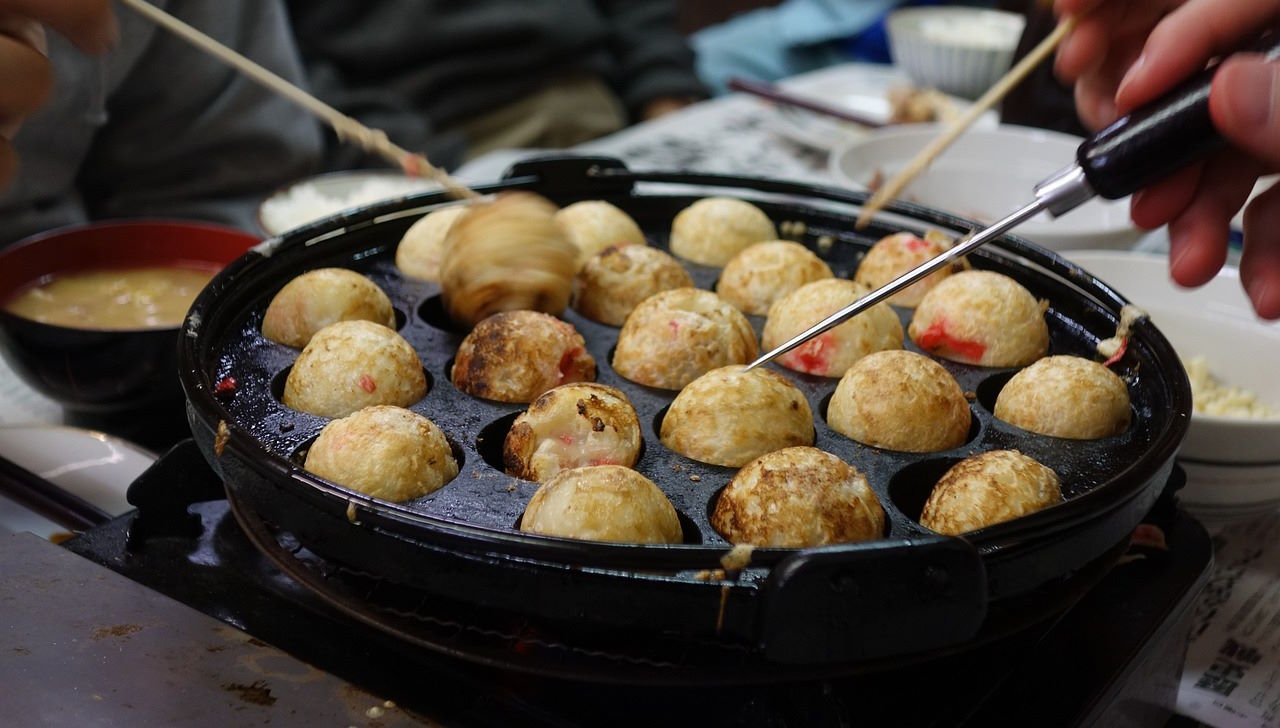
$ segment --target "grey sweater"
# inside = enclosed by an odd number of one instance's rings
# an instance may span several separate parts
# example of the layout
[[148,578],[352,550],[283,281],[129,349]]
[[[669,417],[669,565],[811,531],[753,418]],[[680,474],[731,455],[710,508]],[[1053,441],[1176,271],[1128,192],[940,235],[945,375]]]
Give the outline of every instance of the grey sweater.
[[[460,138],[443,132],[463,121],[527,95],[569,74],[589,74],[603,79],[634,116],[647,102],[663,96],[703,96],[707,93],[694,72],[692,51],[676,25],[676,4],[671,0],[463,0],[289,0],[289,11],[311,83],[319,97],[369,125],[386,130],[403,147],[426,152],[434,162],[450,168],[461,161]],[[330,166],[361,164],[345,150],[331,146]]]
[[[57,76],[53,98],[45,108],[28,118],[13,141],[21,157],[19,176],[0,200],[0,246],[37,231],[93,219],[146,216],[200,219],[231,224],[255,232],[254,215],[258,203],[276,187],[317,170],[321,145],[319,126],[307,113],[278,98],[120,5],[121,41],[102,61],[85,56],[51,32],[49,53]],[[161,0],[155,3],[283,76],[300,82],[301,70],[281,3],[276,0]]]

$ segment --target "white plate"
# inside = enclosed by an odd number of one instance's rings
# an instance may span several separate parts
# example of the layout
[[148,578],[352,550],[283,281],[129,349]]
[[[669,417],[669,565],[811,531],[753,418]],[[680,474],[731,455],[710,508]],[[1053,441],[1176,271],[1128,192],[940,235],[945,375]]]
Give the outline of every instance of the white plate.
[[[887,122],[892,114],[888,94],[893,87],[913,85],[904,73],[894,66],[865,63],[848,63],[793,77],[780,82],[779,86],[790,92],[866,117]],[[795,107],[776,105],[776,113],[770,116],[774,131],[799,144],[827,152],[864,136],[870,131],[867,127]],[[998,122],[998,115],[993,111],[983,114],[975,124],[975,128],[994,128]],[[968,107],[971,102],[955,97],[948,97],[959,113]]]
[[257,216],[259,226],[265,234],[273,236],[344,211],[366,206],[374,203],[440,188],[438,183],[423,178],[409,177],[396,170],[357,170],[325,174],[297,181],[273,193],[259,205]]
[[[126,499],[127,487],[157,459],[154,454],[128,442],[100,433],[72,427],[49,425],[14,425],[0,427],[0,454],[21,467],[86,500],[114,517],[133,509]],[[31,532],[46,538],[65,530],[7,498],[0,497],[0,532]]]
[[[989,224],[1032,202],[1036,185],[1073,162],[1082,139],[1063,133],[1013,124],[984,129],[970,129],[960,136],[908,184],[899,197]],[[1019,225],[1013,233],[1053,250],[1088,248],[1131,248],[1145,233],[1130,222],[1128,202],[1093,199],[1055,219],[1044,212]],[[836,179],[855,189],[865,189],[876,177],[887,181],[908,165],[945,128],[938,124],[917,124],[882,128],[831,152],[829,170]]]

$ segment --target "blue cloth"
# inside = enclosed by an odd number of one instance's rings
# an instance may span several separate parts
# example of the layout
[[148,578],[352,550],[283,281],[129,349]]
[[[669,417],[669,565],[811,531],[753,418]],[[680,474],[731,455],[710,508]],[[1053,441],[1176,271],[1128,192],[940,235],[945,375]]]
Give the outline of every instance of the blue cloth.
[[[890,63],[884,20],[890,11],[904,6],[941,4],[941,0],[787,0],[779,5],[742,14],[722,23],[704,28],[691,36],[691,43],[697,55],[696,68],[699,76],[715,95],[726,93],[729,79],[736,76],[763,81],[770,81],[839,63],[854,61]],[[956,4],[991,4],[986,1]]]

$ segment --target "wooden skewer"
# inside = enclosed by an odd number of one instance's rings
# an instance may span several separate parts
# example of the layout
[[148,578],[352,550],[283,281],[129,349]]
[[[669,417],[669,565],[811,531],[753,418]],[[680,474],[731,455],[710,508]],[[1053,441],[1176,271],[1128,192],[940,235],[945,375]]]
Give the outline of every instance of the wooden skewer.
[[898,196],[905,187],[984,113],[996,104],[1053,52],[1063,39],[1075,26],[1075,18],[1067,17],[1056,28],[955,120],[927,145],[896,175],[874,193],[860,212],[855,224],[856,229],[864,229],[871,217],[890,201]]
[[442,184],[446,192],[459,199],[478,199],[478,194],[429,162],[424,155],[412,153],[391,142],[385,132],[368,127],[319,100],[288,81],[168,13],[142,0],[119,0],[124,4],[204,51],[228,64],[248,77],[313,114],[330,125],[340,140],[353,142],[367,151],[380,155],[403,170],[407,175],[429,178]]

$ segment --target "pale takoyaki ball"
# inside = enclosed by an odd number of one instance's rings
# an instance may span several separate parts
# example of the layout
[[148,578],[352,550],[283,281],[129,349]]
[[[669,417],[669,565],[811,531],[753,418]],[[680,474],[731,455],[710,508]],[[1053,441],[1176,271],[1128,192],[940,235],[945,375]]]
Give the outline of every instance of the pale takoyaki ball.
[[1074,439],[1095,439],[1120,434],[1129,428],[1131,416],[1130,399],[1124,380],[1103,364],[1077,356],[1059,355],[1042,358],[1016,373],[1002,388],[995,403],[994,414],[997,418],[1022,429],[1044,435]]
[[748,314],[765,315],[774,301],[808,283],[816,280],[832,278],[833,273],[829,266],[810,250],[799,243],[780,240],[752,244],[734,256],[725,266],[716,285],[716,293]]
[[[954,242],[940,231],[928,230],[923,238],[907,232],[896,233],[882,238],[873,245],[861,261],[853,279],[875,290],[951,248]],[[961,257],[888,298],[887,303],[913,309],[928,291],[940,281],[953,273],[968,269],[967,260]]]
[[588,319],[614,326],[621,326],[634,308],[648,297],[665,290],[695,286],[691,276],[676,259],[664,251],[644,245],[609,246],[587,261],[575,277],[571,299],[572,307]]
[[595,361],[586,348],[584,339],[572,325],[548,314],[532,311],[511,311],[495,314],[481,321],[460,343],[451,372],[451,381],[459,390],[476,397],[505,402],[529,403],[546,391],[561,384],[595,380]]
[[738,471],[717,499],[711,518],[712,526],[731,543],[766,547],[800,548],[877,539],[884,534],[885,513],[865,476],[856,468],[834,455],[812,447],[799,446],[786,448],[762,455]]
[[753,329],[743,313],[710,291],[694,288],[678,288],[653,295],[638,305],[624,323],[618,337],[612,364],[618,374],[631,381],[649,386],[673,390],[680,389],[707,371],[726,365],[748,363],[758,355],[758,346]]
[[378,405],[407,406],[421,399],[427,392],[426,378],[419,358],[412,346],[395,331],[385,326],[366,321],[345,321],[332,324],[318,331],[297,358],[286,379],[283,394],[283,403],[292,409],[328,418],[342,417],[369,406]]
[[748,202],[730,197],[708,197],[695,202],[678,213],[673,220],[669,241],[670,250],[675,255],[697,263],[714,266],[723,266],[737,253],[754,243],[778,239],[778,234],[774,224],[762,210]]
[[649,479],[632,469],[618,465],[599,465],[563,470],[541,485],[532,497],[522,517],[520,527],[522,531],[552,536],[598,541],[633,543],[681,543],[682,531],[677,513],[666,495]]
[[441,301],[448,316],[456,323],[471,327],[494,312],[517,310],[534,310],[559,315],[567,306],[574,276],[578,252],[554,218],[557,207],[547,199],[529,192],[507,192],[493,201],[473,204],[449,229],[440,266]]
[[507,474],[542,483],[562,470],[583,466],[612,464],[632,467],[638,459],[642,440],[640,425],[636,412],[624,393],[615,388],[595,383],[577,383],[558,386],[543,393],[515,420],[504,441],[503,460]]
[[[876,351],[902,348],[904,335],[900,319],[888,304],[881,302],[841,324],[780,355],[776,360],[780,365],[796,371],[827,377],[839,377],[860,358]],[[772,350],[826,317],[866,294],[869,290],[851,280],[831,278],[808,283],[777,300],[770,308],[762,334],[762,345],[766,351]]]
[[856,441],[879,448],[905,452],[935,452],[959,446],[965,442],[971,423],[971,412],[960,385],[946,369],[928,357],[907,350],[892,350],[872,353],[859,360],[843,375],[828,405],[827,423],[834,430]]
[[602,200],[587,200],[570,204],[555,213],[555,220],[561,225],[569,239],[578,249],[577,265],[579,269],[590,259],[605,248],[615,245],[646,245],[646,238],[638,225],[627,213],[610,203]]
[[391,302],[385,292],[362,274],[344,268],[322,268],[309,271],[290,280],[271,300],[264,315],[261,332],[268,339],[288,346],[300,348],[306,345],[317,331],[335,322],[350,320],[366,320],[391,328],[395,328],[395,313]]
[[404,502],[431,493],[449,482],[457,475],[459,468],[445,435],[431,420],[413,411],[399,407],[380,405],[365,408],[345,417],[331,421],[323,429],[307,453],[304,468],[321,477],[375,498],[395,502]]
[[453,205],[434,210],[415,222],[403,235],[395,253],[395,265],[405,275],[412,278],[434,282],[440,281],[440,269],[444,254],[447,235],[453,224],[468,208],[464,205]]
[[923,509],[920,524],[943,535],[958,535],[1035,512],[1062,500],[1058,476],[1052,469],[1015,450],[998,450],[983,453],[966,458],[950,468],[935,485]]
[[1044,315],[1048,305],[1047,301],[1038,300],[1022,285],[1010,277],[993,271],[971,270],[954,274],[941,281],[927,293],[916,308],[907,331],[916,344],[933,355],[957,362],[992,367],[1024,366],[1043,356],[1048,351],[1049,335]]
[[740,467],[763,454],[786,447],[814,444],[814,429],[812,411],[802,392],[786,378],[771,370],[760,368],[749,370],[739,364],[715,369],[699,377],[682,389],[669,406],[660,426],[660,441],[669,449],[692,459],[715,465]]

